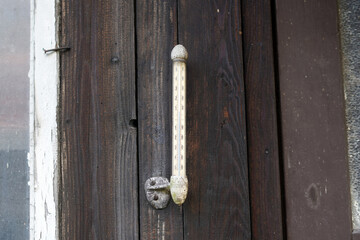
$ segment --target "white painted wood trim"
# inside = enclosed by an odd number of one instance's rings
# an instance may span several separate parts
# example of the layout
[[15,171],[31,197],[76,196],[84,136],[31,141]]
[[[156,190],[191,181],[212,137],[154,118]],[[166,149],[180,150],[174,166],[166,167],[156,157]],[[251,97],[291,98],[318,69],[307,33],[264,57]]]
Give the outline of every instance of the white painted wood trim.
[[48,49],[56,47],[56,0],[31,0],[31,60],[29,76],[30,80],[30,149],[29,153],[30,181],[30,239],[44,239],[48,240],[57,239],[57,188],[58,184],[57,179],[58,144],[57,133],[57,123],[56,119],[58,99],[58,80],[59,76],[58,71],[58,58],[57,53],[48,54],[44,54],[43,48]]

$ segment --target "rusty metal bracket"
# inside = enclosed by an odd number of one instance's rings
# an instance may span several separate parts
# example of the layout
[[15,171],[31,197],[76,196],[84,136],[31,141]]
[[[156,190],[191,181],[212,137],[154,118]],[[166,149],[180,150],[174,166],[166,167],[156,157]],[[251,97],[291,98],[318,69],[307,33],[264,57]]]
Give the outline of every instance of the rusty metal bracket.
[[151,206],[155,208],[156,209],[162,209],[166,208],[169,203],[170,197],[170,184],[167,178],[161,177],[151,177],[146,181],[144,185],[146,196],[147,199]]

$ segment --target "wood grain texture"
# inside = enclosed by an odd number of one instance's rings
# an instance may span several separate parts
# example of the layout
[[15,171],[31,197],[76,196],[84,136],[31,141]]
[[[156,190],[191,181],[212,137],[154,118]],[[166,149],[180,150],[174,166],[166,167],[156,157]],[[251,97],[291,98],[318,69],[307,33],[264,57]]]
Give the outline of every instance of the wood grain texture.
[[240,1],[214,1],[203,3],[199,1],[184,0],[179,2],[179,43],[184,45],[190,54],[187,63],[187,169],[189,183],[189,190],[188,197],[184,205],[184,233],[185,239],[251,239],[249,199],[246,137],[245,106],[242,50],[241,19]]
[[271,0],[263,0],[261,1],[242,1],[242,7],[244,54],[244,70],[246,90],[246,107],[248,146],[249,174],[251,203],[252,239],[255,240],[271,239],[278,240],[283,239],[281,189],[280,184],[279,155],[276,103],[274,63],[273,35],[271,9]]
[[346,240],[351,239],[351,220],[348,167],[346,155],[346,138],[343,87],[341,68],[337,4],[336,0],[301,1],[291,0],[277,0],[277,19],[279,66],[283,144],[285,178],[287,225],[288,239],[295,240],[311,239],[322,240]]
[[139,179],[140,219],[140,239],[172,239],[177,240],[183,238],[183,231],[182,208],[177,206],[171,201],[168,207],[163,210],[154,210],[147,201],[143,188],[146,180],[151,177],[160,176],[170,179],[171,173],[171,96],[172,62],[170,56],[171,50],[176,43],[177,7],[175,0],[159,1],[142,1],[138,0],[136,6],[137,58],[137,78],[139,133],[139,168],[140,174]]
[[61,54],[61,107],[59,111],[61,166],[60,213],[59,217],[60,224],[59,235],[60,239],[138,239],[138,206],[137,151],[137,129],[129,125],[129,121],[136,118],[135,83],[134,16],[134,1],[112,0],[97,1],[81,0],[61,1],[61,46],[70,46],[71,50]]

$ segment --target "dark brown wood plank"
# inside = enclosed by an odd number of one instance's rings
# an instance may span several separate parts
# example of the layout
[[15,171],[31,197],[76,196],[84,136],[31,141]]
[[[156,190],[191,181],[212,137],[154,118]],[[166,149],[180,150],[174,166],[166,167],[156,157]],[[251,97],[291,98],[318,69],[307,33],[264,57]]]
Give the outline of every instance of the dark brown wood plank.
[[137,155],[137,130],[129,124],[131,119],[136,119],[135,76],[134,5],[133,1],[113,0],[96,1],[80,0],[61,1],[61,31],[60,36],[61,46],[70,46],[71,50],[61,54],[61,104],[59,112],[61,173],[60,200],[59,220],[60,224],[59,235],[61,239],[138,239],[138,198]]
[[356,232],[355,234],[353,231],[352,236],[352,240],[360,240],[360,233]]
[[280,185],[279,155],[275,84],[273,38],[271,7],[271,0],[263,0],[261,1],[242,1],[244,56],[244,68],[246,88],[246,107],[248,146],[249,173],[251,204],[252,240],[272,239],[277,240],[283,239],[281,190]]
[[240,1],[214,1],[203,3],[199,1],[185,0],[179,2],[179,42],[188,49],[189,57],[187,64],[187,168],[189,183],[189,194],[184,206],[185,239],[251,239],[247,157],[245,104],[243,68]]
[[170,178],[171,172],[171,137],[170,133],[171,127],[171,69],[172,64],[170,56],[171,51],[176,42],[176,27],[177,9],[175,0],[170,0],[162,1],[158,0],[152,1],[142,1],[138,0],[136,6],[137,53],[137,78],[138,100],[139,136],[139,168],[140,174],[139,178],[140,218],[140,239],[171,239],[178,240],[183,238],[182,208],[175,205],[172,201],[166,209],[162,210],[156,210],[151,207],[147,201],[144,190],[144,184],[147,179],[154,176],[161,176]]
[[301,1],[291,0],[277,0],[277,19],[279,66],[284,163],[286,195],[286,206],[288,239],[344,240],[351,239],[351,220],[348,167],[346,155],[346,138],[344,102],[340,52],[338,21],[338,8],[336,0]]

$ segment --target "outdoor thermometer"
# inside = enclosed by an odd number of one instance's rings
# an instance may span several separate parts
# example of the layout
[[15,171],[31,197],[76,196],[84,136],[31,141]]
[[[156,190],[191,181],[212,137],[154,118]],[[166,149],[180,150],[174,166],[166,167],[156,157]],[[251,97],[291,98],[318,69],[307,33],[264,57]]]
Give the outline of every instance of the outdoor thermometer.
[[188,56],[188,54],[184,46],[180,45],[176,45],[171,52],[171,58],[173,62],[172,91],[172,175],[170,179],[170,190],[173,201],[179,205],[183,204],[187,196],[188,188],[188,182],[186,174],[186,64],[185,62]]
[[168,204],[171,196],[174,202],[178,205],[182,205],[187,197],[188,189],[188,180],[186,174],[186,63],[185,63],[188,56],[186,49],[181,45],[176,45],[171,52],[171,58],[173,62],[172,85],[172,92],[171,96],[172,100],[172,114],[171,118],[172,126],[171,142],[172,150],[171,161],[172,171],[172,175],[170,179],[170,184],[166,177],[157,176],[151,177],[144,183],[146,197],[151,206],[152,206],[156,209],[164,209]]

